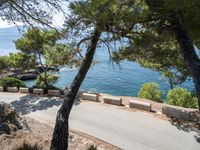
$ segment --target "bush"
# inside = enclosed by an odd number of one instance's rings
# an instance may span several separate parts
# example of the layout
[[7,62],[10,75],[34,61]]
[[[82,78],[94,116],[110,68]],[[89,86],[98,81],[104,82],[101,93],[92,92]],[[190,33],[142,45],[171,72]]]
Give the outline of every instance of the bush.
[[33,146],[29,144],[25,143],[22,144],[22,145],[15,149],[16,150],[42,150],[42,146],[41,148],[38,144],[33,145]]
[[39,74],[36,80],[36,87],[41,88],[56,89],[53,85],[56,83],[59,78],[58,76],[47,73],[47,80],[48,86],[47,88],[44,81],[45,77],[45,75],[43,72],[40,76]]
[[21,87],[25,87],[25,83],[22,81],[16,78],[8,77],[4,77],[6,78],[1,78],[0,81],[0,86],[5,87],[3,88],[7,89],[7,87],[19,87],[17,88]]
[[97,150],[97,147],[93,145],[92,145],[86,150]]
[[198,100],[197,98],[192,96],[191,91],[190,93],[187,89],[181,88],[175,88],[173,89],[168,91],[167,100],[170,105],[174,105],[188,108],[198,108]]
[[159,85],[157,83],[153,82],[151,82],[147,83],[143,84],[143,85],[140,90],[138,94],[139,97],[142,98],[148,99],[154,101],[159,102],[163,102],[161,96],[161,92],[159,88]]

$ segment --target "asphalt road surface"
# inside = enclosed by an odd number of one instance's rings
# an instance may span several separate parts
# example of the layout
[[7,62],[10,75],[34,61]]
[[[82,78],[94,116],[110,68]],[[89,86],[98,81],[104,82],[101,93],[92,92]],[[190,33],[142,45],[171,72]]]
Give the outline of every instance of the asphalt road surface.
[[[79,104],[75,105],[72,110],[70,118],[70,128],[80,131],[84,132],[126,150],[200,150],[200,131],[198,130],[189,129],[185,127],[177,125],[173,125],[168,121],[157,118],[152,115],[148,113],[137,111],[130,111],[122,109],[118,107],[110,106],[104,104],[84,101]],[[26,104],[22,109],[26,106],[26,114],[28,116],[40,120],[47,122],[53,125],[55,121],[56,114],[59,107],[59,103],[54,102],[58,100],[53,99],[49,100],[41,98],[37,98],[37,101],[31,102],[30,97],[20,94],[0,93],[0,101],[4,101],[10,103],[14,101],[14,105],[18,108],[20,103],[21,105]],[[33,105],[38,105],[38,107],[33,107]],[[43,103],[45,101],[49,104]],[[29,111],[28,108],[32,108]],[[34,108],[40,108],[38,109],[32,109]],[[29,107],[29,102],[31,103]]]

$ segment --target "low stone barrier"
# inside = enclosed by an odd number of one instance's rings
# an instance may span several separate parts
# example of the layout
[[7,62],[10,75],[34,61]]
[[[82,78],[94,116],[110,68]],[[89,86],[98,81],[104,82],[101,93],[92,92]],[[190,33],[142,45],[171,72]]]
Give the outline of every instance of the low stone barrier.
[[60,90],[48,90],[48,96],[58,96],[59,97],[61,93]]
[[197,110],[190,113],[190,121],[199,122],[200,125],[200,112]]
[[194,111],[194,110],[188,108],[184,108],[182,107],[169,105],[165,104],[166,105],[163,105],[162,109],[162,113],[169,117],[174,117],[180,119],[185,120],[187,121],[192,120],[191,116]]
[[143,110],[147,111],[151,111],[151,104],[146,102],[139,101],[135,100],[129,100],[129,106],[130,108],[134,108]]
[[33,89],[33,94],[38,94],[42,95],[44,92],[44,90],[42,89]]
[[17,87],[7,87],[7,91],[10,92],[18,92],[19,91]]
[[69,91],[70,90],[64,90],[64,95],[67,95]]
[[104,103],[116,105],[121,106],[122,104],[122,99],[117,97],[108,96],[104,96],[103,99]]
[[0,92],[3,92],[4,90],[4,88],[2,87],[0,87]]
[[20,93],[29,93],[30,91],[30,89],[28,88],[21,88],[19,89]]
[[97,94],[83,93],[82,94],[82,99],[84,100],[97,101],[95,102],[99,101],[98,98]]

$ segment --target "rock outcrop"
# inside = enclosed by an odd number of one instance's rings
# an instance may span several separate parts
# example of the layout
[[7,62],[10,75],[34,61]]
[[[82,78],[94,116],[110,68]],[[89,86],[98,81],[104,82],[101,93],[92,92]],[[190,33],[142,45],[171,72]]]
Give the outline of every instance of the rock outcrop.
[[15,131],[19,130],[23,128],[23,126],[21,122],[22,122],[22,120],[17,113],[12,105],[2,102],[0,102],[0,135],[3,134],[9,134],[13,131]]

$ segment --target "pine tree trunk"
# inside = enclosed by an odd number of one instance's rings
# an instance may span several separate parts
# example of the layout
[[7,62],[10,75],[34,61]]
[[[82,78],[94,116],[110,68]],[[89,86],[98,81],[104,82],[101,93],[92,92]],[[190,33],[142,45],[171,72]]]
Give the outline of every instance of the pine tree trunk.
[[174,86],[172,78],[169,77],[168,79],[169,79],[170,88],[171,90],[175,87]]
[[181,23],[180,24],[180,20],[176,19],[176,25],[174,29],[174,30],[176,37],[177,40],[180,46],[181,52],[185,62],[189,69],[191,73],[197,94],[198,99],[199,111],[200,109],[200,60],[197,55],[195,51],[195,49],[192,41],[189,37],[188,34]]
[[47,92],[49,85],[48,86],[47,75],[47,66],[45,65],[46,66],[43,65],[40,52],[38,50],[38,55],[39,61],[44,73],[44,76],[42,76],[39,74],[44,83],[45,88],[44,86],[45,92],[46,93]]
[[90,42],[90,44],[87,50],[87,52],[78,73],[77,74],[73,81],[71,85],[70,90],[65,99],[62,105],[57,114],[55,126],[51,144],[51,150],[67,150],[68,148],[68,143],[69,129],[69,125],[68,121],[70,113],[71,110],[75,100],[76,96],[81,85],[92,63],[93,58],[96,48],[97,44],[101,34],[101,32],[96,29],[95,28],[95,33],[94,31],[93,36]]
[[[193,43],[183,25],[182,26],[180,15],[179,17],[178,13],[175,13],[176,11],[174,13],[174,15],[168,20],[171,21],[173,27],[173,31],[175,34],[177,42],[178,41],[181,51],[181,53],[183,57],[185,62],[189,69],[194,82],[197,95],[198,99],[199,111],[200,109],[200,60],[197,55],[195,51],[195,49]],[[145,0],[150,9],[150,10],[154,11],[155,1],[151,0]],[[165,7],[162,2],[161,2],[157,4],[159,8],[160,7]]]

